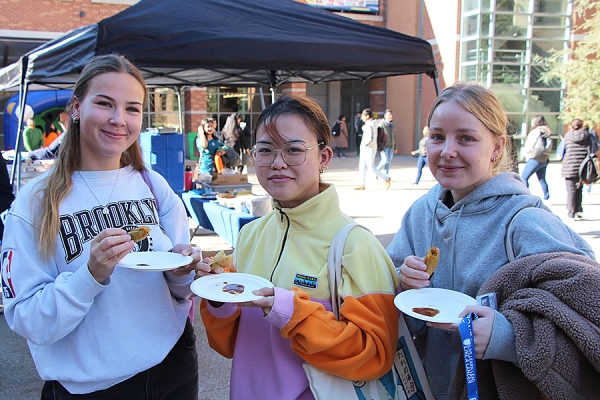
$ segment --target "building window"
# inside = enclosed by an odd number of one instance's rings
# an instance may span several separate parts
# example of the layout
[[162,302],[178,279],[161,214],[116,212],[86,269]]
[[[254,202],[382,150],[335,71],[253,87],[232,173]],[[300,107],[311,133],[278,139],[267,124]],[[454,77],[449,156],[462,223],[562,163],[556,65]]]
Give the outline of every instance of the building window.
[[[207,87],[206,102],[208,117],[215,118],[218,122],[217,131],[221,131],[224,126],[228,116],[235,112],[239,113],[246,127],[252,132],[259,116],[263,109],[263,104],[261,100],[260,88],[256,87],[216,86],[214,87]],[[272,97],[268,86],[263,85],[263,99],[265,108],[272,103]],[[282,89],[278,87],[278,93]]]
[[149,128],[166,129],[170,128],[181,132],[181,125],[179,109],[179,97],[176,90],[169,88],[154,88],[149,90],[148,95],[148,105],[145,111],[145,128]]
[[548,83],[541,82],[540,77],[543,67],[537,59],[549,56],[553,49],[559,50],[567,47],[570,34],[571,18],[572,0],[466,0],[462,2],[460,41],[460,57],[459,80],[476,83],[489,88],[498,95],[510,118],[517,130],[516,137],[517,144],[523,143],[529,129],[531,119],[538,114],[543,114],[555,136],[562,132],[562,126],[558,117],[561,110],[562,83],[556,80]]

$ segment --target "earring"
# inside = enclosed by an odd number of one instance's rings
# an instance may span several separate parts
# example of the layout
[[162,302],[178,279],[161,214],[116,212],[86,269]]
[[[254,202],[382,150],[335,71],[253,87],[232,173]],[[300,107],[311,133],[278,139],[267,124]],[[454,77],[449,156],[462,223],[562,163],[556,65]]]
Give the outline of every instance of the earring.
[[71,115],[72,122],[73,121],[76,125],[79,121],[79,119],[74,113],[74,111]]
[[494,163],[496,163],[498,160],[498,156],[495,156],[491,161]]
[[321,166],[319,170],[320,173],[322,174],[324,172],[324,168]]

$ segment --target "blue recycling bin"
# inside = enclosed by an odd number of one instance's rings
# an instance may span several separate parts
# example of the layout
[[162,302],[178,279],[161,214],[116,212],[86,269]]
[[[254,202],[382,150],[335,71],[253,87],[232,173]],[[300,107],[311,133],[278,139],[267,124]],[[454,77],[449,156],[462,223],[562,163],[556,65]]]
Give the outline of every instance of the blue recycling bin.
[[170,186],[175,192],[180,193],[184,190],[184,167],[185,163],[184,142],[184,135],[179,133],[160,133],[156,131],[146,131],[140,133],[139,142],[142,149],[143,160],[147,167],[161,174],[167,181]]

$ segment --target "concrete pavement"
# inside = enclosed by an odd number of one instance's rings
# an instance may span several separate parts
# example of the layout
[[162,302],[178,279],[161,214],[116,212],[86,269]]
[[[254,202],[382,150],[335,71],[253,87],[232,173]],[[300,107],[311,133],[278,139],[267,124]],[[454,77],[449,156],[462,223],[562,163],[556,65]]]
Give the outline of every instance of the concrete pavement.
[[[339,191],[340,203],[343,211],[354,218],[357,222],[369,228],[385,246],[389,244],[400,226],[403,214],[415,200],[424,194],[436,183],[428,169],[424,169],[420,185],[412,186],[416,173],[416,158],[408,156],[395,156],[390,174],[392,181],[390,189],[385,191],[383,183],[370,175],[365,191],[354,191],[358,170],[358,157],[334,158],[329,168],[323,175],[323,180],[334,183]],[[0,400],[30,400],[39,399],[39,393],[43,383],[38,376],[30,356],[25,340],[12,332],[2,317],[0,324]],[[584,192],[584,220],[574,221],[566,217],[566,194],[564,181],[560,174],[561,163],[553,163],[548,166],[547,177],[550,189],[550,208],[569,226],[587,240],[594,249],[600,255],[600,185],[593,187],[591,193]],[[205,333],[197,309],[195,324],[199,357],[200,381],[199,400],[223,400],[229,398],[229,374],[231,363],[210,349],[206,341]],[[232,248],[227,242],[208,231],[202,231],[191,242],[208,252]],[[531,192],[535,195],[541,195],[541,188],[535,176],[530,179]],[[250,169],[249,176],[255,193],[264,193]]]

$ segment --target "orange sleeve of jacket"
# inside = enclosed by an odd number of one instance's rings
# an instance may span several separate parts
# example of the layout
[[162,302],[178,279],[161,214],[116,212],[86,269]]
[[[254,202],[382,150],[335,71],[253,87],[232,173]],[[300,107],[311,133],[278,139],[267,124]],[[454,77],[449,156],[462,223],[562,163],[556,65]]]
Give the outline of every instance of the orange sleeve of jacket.
[[322,304],[310,300],[309,294],[297,289],[291,289],[295,291],[294,302],[294,311],[290,320],[281,330],[282,335],[290,339],[293,350],[308,363],[324,371],[347,379],[363,381],[376,379],[382,376],[391,369],[396,350],[398,331],[397,321],[399,314],[393,302],[394,294],[367,294],[357,298],[350,296],[346,297],[340,310],[341,320],[337,321],[334,315],[326,311]]
[[226,358],[231,358],[233,357],[237,334],[239,323],[239,318],[241,312],[239,308],[228,318],[218,318],[212,315],[208,309],[208,304],[206,299],[202,299],[200,305],[200,311],[203,322],[205,324],[207,337],[210,347]]

